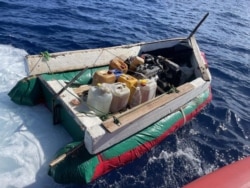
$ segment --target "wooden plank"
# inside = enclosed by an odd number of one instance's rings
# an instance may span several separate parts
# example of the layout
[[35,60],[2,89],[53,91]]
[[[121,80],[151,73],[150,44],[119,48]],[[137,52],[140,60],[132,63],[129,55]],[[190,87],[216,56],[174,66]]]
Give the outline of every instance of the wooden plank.
[[93,49],[82,50],[61,52],[54,53],[50,53],[50,57],[47,61],[40,55],[27,55],[26,58],[27,65],[28,67],[29,75],[34,75],[46,73],[52,73],[83,69],[87,67],[94,67],[101,66],[109,64],[110,60],[116,57],[119,57],[125,60],[127,57],[138,55],[140,52],[154,50],[160,48],[165,48],[173,46],[180,42],[180,41],[185,39],[183,38],[173,38],[171,39],[167,39],[145,43],[145,42],[133,44],[112,47]]
[[83,92],[87,92],[90,88],[92,86],[88,85],[81,85],[81,86],[76,88],[72,88],[75,93],[79,96],[81,96]]
[[138,54],[140,50],[140,46],[128,46],[127,48],[119,47],[106,48],[94,49],[86,50],[72,51],[57,53],[50,53],[51,57],[47,61],[40,55],[30,55],[26,56],[27,65],[28,67],[29,75],[34,75],[46,73],[52,73],[83,69],[87,67],[94,67],[103,66],[109,64],[110,60],[116,57],[119,57],[125,60],[128,56],[134,56]]
[[179,97],[192,90],[194,87],[192,84],[188,83],[185,84],[177,88],[178,92],[179,93],[164,94],[152,100],[142,104],[125,112],[121,114],[116,116],[120,123],[119,125],[115,123],[113,118],[111,118],[103,122],[103,126],[111,133],[121,128],[122,127],[127,125],[134,121],[136,121],[137,118],[142,116],[146,116],[149,112],[154,110]]
[[211,79],[211,75],[209,73],[208,67],[205,66],[205,63],[203,58],[202,58],[200,50],[196,40],[194,36],[192,37],[190,38],[192,39],[190,39],[193,46],[194,52],[194,58],[197,62],[198,64],[198,68],[200,71],[202,78],[206,81],[210,81]]

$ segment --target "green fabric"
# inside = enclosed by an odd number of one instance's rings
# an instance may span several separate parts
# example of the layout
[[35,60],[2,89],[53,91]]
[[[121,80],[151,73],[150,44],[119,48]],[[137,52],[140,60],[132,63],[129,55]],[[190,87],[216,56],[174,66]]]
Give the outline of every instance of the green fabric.
[[74,141],[80,141],[84,139],[84,130],[82,130],[78,123],[79,122],[76,122],[75,118],[72,117],[68,112],[68,111],[62,108],[61,107],[60,112],[61,123],[65,129],[70,135]]
[[[80,71],[72,71],[70,72],[59,73],[45,74],[41,75],[42,78],[47,81],[54,80],[62,80],[69,81],[73,79]],[[100,67],[92,68],[86,70],[83,75],[82,75],[73,83],[78,84],[82,84],[80,85],[89,84],[92,80],[92,78],[95,72],[99,70],[108,70],[108,66],[104,66]]]
[[146,142],[153,140],[157,137],[163,132],[169,129],[175,122],[179,120],[182,116],[180,112],[177,112],[149,126],[149,127],[138,133],[125,140],[103,152],[102,153],[102,159],[107,160],[120,155],[123,153],[143,144]]
[[40,84],[38,79],[36,78],[38,77],[28,77],[19,81],[15,86],[8,94],[12,101],[18,104],[32,106],[38,104],[41,100],[42,97]]
[[[99,162],[97,156],[92,155],[91,156],[83,146],[79,150],[71,155],[68,156],[65,160],[58,164],[53,168],[49,168],[48,174],[53,177],[56,182],[64,184],[73,182],[76,183],[86,183],[90,182],[94,174],[95,168],[98,164]],[[68,144],[63,148],[57,152],[56,157],[57,157],[71,150],[75,147],[82,143],[80,142],[75,142]],[[65,171],[65,167],[69,173],[64,173]]]

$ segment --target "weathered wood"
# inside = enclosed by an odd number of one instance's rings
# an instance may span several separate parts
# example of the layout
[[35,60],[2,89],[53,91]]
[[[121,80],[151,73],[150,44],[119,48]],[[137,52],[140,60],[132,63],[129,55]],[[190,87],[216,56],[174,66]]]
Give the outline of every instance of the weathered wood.
[[81,85],[80,87],[74,88],[73,87],[73,91],[78,95],[81,96],[83,92],[87,92],[90,88],[92,86],[88,85]]
[[107,65],[110,61],[112,59],[116,57],[127,57],[137,55],[140,49],[140,46],[136,46],[129,48],[106,48],[91,50],[70,51],[70,52],[55,53],[51,54],[51,56],[47,62],[44,58],[40,55],[27,56],[26,58],[29,72],[29,75],[33,75],[45,73],[51,73],[67,71],[75,70],[79,70],[88,67],[93,67]]
[[105,48],[91,49],[86,50],[70,51],[54,53],[51,53],[47,61],[40,55],[27,55],[26,60],[28,68],[29,75],[34,75],[46,73],[52,73],[68,71],[77,70],[83,69],[87,67],[91,68],[92,67],[103,66],[109,64],[110,60],[116,57],[119,57],[125,60],[127,57],[138,55],[140,52],[154,50],[160,48],[165,48],[173,46],[180,42],[182,40],[185,38],[175,38],[171,39],[166,39],[164,40],[144,43],[139,43],[127,45],[118,46]]
[[201,73],[201,77],[206,81],[210,81],[211,79],[211,75],[209,73],[208,69],[205,65],[204,59],[202,58],[200,50],[198,45],[195,39],[195,37],[191,37],[190,41],[193,46],[194,52],[194,57],[193,55],[194,61],[197,61],[198,65],[198,69],[200,70],[199,72]]
[[61,155],[57,157],[57,158],[50,162],[49,166],[52,167],[56,165],[62,161],[68,156],[72,155],[74,153],[78,151],[76,150],[78,150],[82,147],[84,146],[84,142],[82,142],[74,148],[65,153],[64,153]]
[[151,111],[162,106],[163,105],[183,95],[193,89],[195,87],[191,84],[187,83],[177,88],[177,90],[180,92],[176,93],[164,94],[154,99],[140,105],[119,115],[115,117],[119,120],[120,124],[115,123],[113,118],[111,118],[103,122],[103,126],[110,132],[114,132],[115,131],[123,126],[125,126],[132,122],[137,120],[139,116],[140,117],[145,116]]

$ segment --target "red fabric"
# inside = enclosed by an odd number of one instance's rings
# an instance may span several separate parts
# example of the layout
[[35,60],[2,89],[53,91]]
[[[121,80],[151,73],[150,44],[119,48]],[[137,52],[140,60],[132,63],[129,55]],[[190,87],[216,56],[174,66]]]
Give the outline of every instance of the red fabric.
[[[161,135],[155,139],[151,141],[146,142],[143,144],[131,150],[126,152],[121,155],[108,160],[102,160],[102,158],[100,154],[98,155],[99,163],[95,170],[94,177],[93,175],[92,181],[105,174],[116,168],[124,165],[138,158],[158,144],[166,138],[166,137],[174,132],[183,125],[184,125],[184,118],[183,118],[178,121],[169,129]],[[190,114],[186,115],[186,121],[190,120],[202,110],[212,99],[212,94],[210,91],[210,94],[208,98],[192,112]]]

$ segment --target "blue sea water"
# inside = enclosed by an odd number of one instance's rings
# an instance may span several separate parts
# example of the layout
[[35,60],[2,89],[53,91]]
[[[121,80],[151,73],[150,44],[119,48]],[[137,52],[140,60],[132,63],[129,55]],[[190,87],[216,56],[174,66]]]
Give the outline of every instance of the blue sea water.
[[[159,145],[139,159],[102,177],[86,187],[165,187],[173,188],[180,187],[205,174],[242,158],[250,155],[250,19],[250,0],[209,1],[179,0],[174,2],[159,0],[147,0],[143,1],[135,0],[126,1],[116,0],[99,1],[95,0],[90,1],[70,0],[38,1],[22,0],[17,1],[11,0],[0,0],[0,44],[13,46],[24,50],[30,54],[36,54],[46,50],[53,52],[72,50],[86,49],[162,39],[172,37],[187,36],[202,17],[209,11],[210,15],[196,33],[196,37],[200,47],[206,54],[213,80],[212,85],[213,101],[198,116]],[[74,185],[61,187],[75,187]]]

